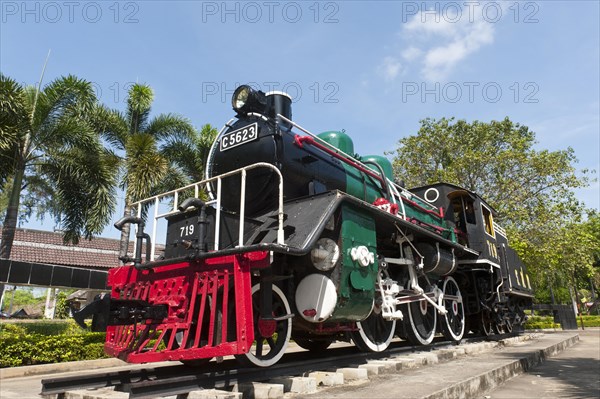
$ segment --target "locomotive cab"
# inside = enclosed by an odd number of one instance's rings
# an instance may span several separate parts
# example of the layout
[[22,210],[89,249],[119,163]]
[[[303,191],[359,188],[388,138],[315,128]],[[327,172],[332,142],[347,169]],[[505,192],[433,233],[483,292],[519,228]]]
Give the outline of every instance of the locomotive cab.
[[411,189],[411,191],[421,196],[428,202],[445,210],[445,219],[453,226],[459,243],[480,253],[477,263],[489,263],[499,268],[499,259],[497,247],[497,229],[503,234],[502,229],[495,226],[494,219],[497,214],[495,210],[480,197],[474,193],[458,186],[446,183],[435,184]]

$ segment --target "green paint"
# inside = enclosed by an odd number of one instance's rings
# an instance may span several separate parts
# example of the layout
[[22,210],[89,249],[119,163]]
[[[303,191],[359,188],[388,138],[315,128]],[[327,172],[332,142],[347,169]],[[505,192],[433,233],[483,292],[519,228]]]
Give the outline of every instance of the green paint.
[[378,155],[367,155],[360,158],[361,162],[365,162],[367,167],[372,168],[375,172],[379,173],[379,169],[375,166],[367,163],[369,161],[374,162],[380,166],[383,170],[386,178],[393,181],[393,172],[392,165],[389,159],[384,156]]
[[376,255],[375,262],[365,267],[360,265],[357,261],[352,260],[351,253],[353,247],[366,246],[372,254],[377,255],[375,224],[374,220],[366,214],[348,205],[343,205],[341,210],[343,219],[341,231],[343,260],[341,273],[340,286],[338,294],[338,305],[329,321],[356,320],[362,320],[370,313],[373,303],[375,286],[378,270]]
[[349,135],[344,132],[338,131],[329,131],[318,134],[319,138],[350,156],[354,156],[354,149],[353,142]]
[[384,196],[383,192],[380,190],[379,182],[373,178],[372,178],[361,172],[352,166],[344,163],[343,165],[346,172],[346,193],[370,203],[373,203],[376,199]]
[[[376,199],[387,196],[378,180],[367,175],[349,164],[341,162],[346,174],[346,183],[345,192],[368,203],[373,203]],[[357,154],[354,154],[354,148],[352,140],[346,133],[338,131],[328,131],[317,135],[321,139],[345,153],[362,161],[373,161],[382,167],[384,174],[388,179],[393,180],[392,164],[386,157],[377,155],[369,155],[361,157]],[[428,224],[445,228],[446,230],[441,236],[456,243],[457,239],[453,231],[448,227],[446,222],[406,203],[404,207],[408,219],[415,219]],[[416,197],[410,199],[426,209],[430,208],[429,204]],[[378,169],[373,165],[365,165],[379,173]],[[360,277],[355,276],[354,279],[360,279]]]

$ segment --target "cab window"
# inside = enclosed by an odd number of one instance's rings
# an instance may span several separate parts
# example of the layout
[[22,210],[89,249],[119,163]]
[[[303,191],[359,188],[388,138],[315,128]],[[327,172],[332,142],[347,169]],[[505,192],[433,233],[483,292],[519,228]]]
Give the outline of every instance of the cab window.
[[482,204],[483,221],[484,219],[485,229],[486,233],[493,237],[495,237],[494,231],[492,214],[490,210]]

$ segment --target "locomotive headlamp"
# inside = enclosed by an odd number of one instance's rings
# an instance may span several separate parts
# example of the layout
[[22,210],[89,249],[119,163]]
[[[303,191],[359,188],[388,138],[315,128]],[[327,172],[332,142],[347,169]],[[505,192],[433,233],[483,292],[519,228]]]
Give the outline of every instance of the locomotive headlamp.
[[245,85],[238,87],[234,93],[232,99],[232,105],[235,111],[242,109],[241,108],[247,103],[250,91],[253,90],[248,86]]
[[232,108],[239,114],[244,114],[248,112],[262,112],[265,106],[265,96],[263,92],[254,90],[253,88],[247,85],[242,85],[235,90],[232,99]]

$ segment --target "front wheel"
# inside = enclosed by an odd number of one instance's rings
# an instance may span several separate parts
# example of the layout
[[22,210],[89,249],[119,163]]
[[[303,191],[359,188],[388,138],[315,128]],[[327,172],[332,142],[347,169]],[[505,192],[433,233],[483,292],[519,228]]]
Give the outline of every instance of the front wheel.
[[406,323],[405,328],[408,341],[415,345],[428,345],[432,342],[436,332],[437,314],[437,310],[427,301],[423,299],[422,300],[411,302],[406,305],[408,313],[408,322],[404,321]]
[[[292,322],[291,318],[286,318],[282,320],[265,320],[260,318],[260,284],[257,284],[252,287],[252,302],[254,322],[254,333],[255,339],[253,344],[248,353],[235,356],[240,361],[248,365],[260,367],[268,367],[273,365],[279,361],[287,349],[290,339],[292,328]],[[289,303],[281,289],[273,284],[272,289],[272,318],[278,318],[291,315],[291,311]]]
[[359,349],[364,352],[381,352],[388,348],[394,336],[396,328],[396,320],[389,321],[384,319],[382,315],[381,309],[376,306],[375,307],[369,316],[365,320],[356,323],[358,331],[352,331],[352,340]]

